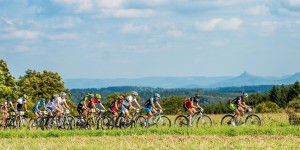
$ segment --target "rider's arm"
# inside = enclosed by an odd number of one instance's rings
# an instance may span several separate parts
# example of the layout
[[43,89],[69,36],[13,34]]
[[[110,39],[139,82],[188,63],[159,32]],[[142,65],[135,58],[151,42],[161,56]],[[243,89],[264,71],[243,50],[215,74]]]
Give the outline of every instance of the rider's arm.
[[141,109],[142,108],[138,102],[136,101],[138,100],[135,101],[139,108]]
[[162,110],[163,109],[159,103],[157,101],[157,106]]
[[151,104],[154,110],[155,109],[156,111],[156,108],[152,100],[151,103]]
[[247,108],[246,107],[239,99],[238,101],[238,105],[243,108]]
[[135,107],[131,104],[133,103],[129,102],[127,103],[131,106],[129,108],[135,109]]
[[24,104],[25,110],[26,111],[27,111],[27,107],[26,103]]
[[10,102],[13,110],[15,109],[15,108],[12,103],[13,102]]
[[66,101],[64,101],[64,106],[67,108],[65,109],[70,109],[70,108]]
[[98,104],[105,110],[107,109],[102,105],[104,104],[100,103]]

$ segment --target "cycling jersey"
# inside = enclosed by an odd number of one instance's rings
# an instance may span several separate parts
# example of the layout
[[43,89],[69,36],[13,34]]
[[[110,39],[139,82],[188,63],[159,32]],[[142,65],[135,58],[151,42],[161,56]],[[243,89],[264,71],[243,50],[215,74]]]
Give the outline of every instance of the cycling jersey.
[[89,108],[93,108],[92,102],[93,104],[94,102],[94,106],[95,105],[99,103],[100,105],[101,101],[100,99],[98,100],[97,98],[93,98],[93,99],[89,101],[88,106]]
[[191,98],[186,98],[184,101],[184,105],[183,106],[185,109],[186,110],[193,108],[192,105],[193,102],[197,103],[198,102],[195,97],[189,97]]
[[243,96],[238,96],[230,102],[233,103],[231,104],[238,105],[238,101],[245,102],[243,98],[241,97]]
[[155,106],[158,102],[158,101],[152,97],[148,99],[144,104],[144,106],[149,108],[152,107],[151,101],[152,102],[153,102]]
[[[32,107],[33,112],[37,112],[38,114],[39,111],[40,110],[37,110],[45,106],[42,102],[38,101],[33,107],[33,109]],[[36,109],[36,105],[38,108],[38,109]]]
[[17,101],[17,110],[20,111],[21,111],[23,104],[26,104],[26,100],[23,98],[19,98]]
[[121,104],[124,102],[120,100],[114,100],[109,107],[110,110],[114,112],[117,112],[117,108],[116,104],[119,105],[117,104]]
[[65,98],[57,97],[57,101],[61,104],[59,105],[65,105],[63,104],[67,101],[66,100]]
[[126,97],[126,99],[127,100],[123,101],[122,110],[126,112],[127,111],[128,111],[130,106],[129,102],[132,102],[130,103],[135,102],[137,101],[135,97],[134,99],[133,96],[129,95],[131,96]]
[[[5,105],[7,106],[7,109],[13,106],[13,105],[12,101],[5,101],[4,104]],[[2,110],[5,111],[5,106],[4,107],[3,105]]]

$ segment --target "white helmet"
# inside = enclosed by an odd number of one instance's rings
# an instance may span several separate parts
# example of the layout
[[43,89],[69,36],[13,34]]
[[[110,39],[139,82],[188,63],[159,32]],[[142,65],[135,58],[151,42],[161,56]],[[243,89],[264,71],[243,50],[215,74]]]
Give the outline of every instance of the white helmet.
[[248,94],[243,92],[243,97],[244,95],[247,99],[248,95]]
[[132,91],[132,95],[138,96],[138,92],[134,91]]
[[154,97],[156,97],[160,98],[160,94],[156,93],[155,92]]
[[65,92],[61,92],[61,96],[66,96],[66,93]]

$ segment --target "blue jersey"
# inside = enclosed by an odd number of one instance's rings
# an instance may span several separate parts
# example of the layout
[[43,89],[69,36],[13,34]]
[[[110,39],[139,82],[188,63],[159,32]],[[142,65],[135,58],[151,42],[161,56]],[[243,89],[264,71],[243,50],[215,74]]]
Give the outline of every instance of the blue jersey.
[[153,102],[155,106],[158,102],[157,100],[156,100],[152,97],[150,98],[145,102],[144,106],[149,108],[152,107],[151,102]]
[[40,101],[36,103],[33,108],[34,108],[35,110],[37,105],[39,109],[45,106],[42,102],[41,103]]

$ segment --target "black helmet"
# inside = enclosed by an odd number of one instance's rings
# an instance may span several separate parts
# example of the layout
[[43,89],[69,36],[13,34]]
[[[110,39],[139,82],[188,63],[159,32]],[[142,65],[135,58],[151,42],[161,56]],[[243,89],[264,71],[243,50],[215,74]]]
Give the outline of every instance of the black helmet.
[[200,100],[200,95],[199,94],[195,94],[195,98],[199,98]]

